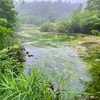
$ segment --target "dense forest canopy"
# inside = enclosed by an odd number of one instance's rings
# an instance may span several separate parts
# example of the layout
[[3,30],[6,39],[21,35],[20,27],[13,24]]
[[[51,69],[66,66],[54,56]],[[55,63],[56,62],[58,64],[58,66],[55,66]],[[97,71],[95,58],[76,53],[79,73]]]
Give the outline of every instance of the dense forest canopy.
[[73,11],[73,10],[77,9],[77,8],[79,4],[80,3],[76,3],[66,2],[68,1],[63,2],[60,0],[54,2],[48,1],[41,1],[37,2],[37,1],[25,3],[24,5],[19,7],[20,6],[16,6],[16,8],[19,12],[19,15],[22,23],[25,24],[25,23],[39,25],[47,21],[53,22],[58,19],[67,19],[71,18],[71,14]]
[[[77,8],[73,10],[71,15],[72,15],[70,19],[68,19],[68,15],[64,14],[60,14],[62,15],[66,15],[65,18],[67,20],[62,20],[58,21],[60,20],[56,21],[59,22],[55,24],[57,24],[57,31],[59,32],[68,33],[66,32],[73,33],[84,33],[91,34],[100,35],[100,9],[99,11],[100,5],[100,0],[87,0],[87,3],[85,8],[83,11],[84,6],[83,4],[79,4]],[[49,23],[47,23],[45,24],[44,24],[42,28],[44,28],[44,30],[42,29],[40,30],[45,31],[45,27],[49,26],[47,25]],[[67,8],[70,9],[71,9],[71,7]],[[61,16],[60,18],[62,19]]]

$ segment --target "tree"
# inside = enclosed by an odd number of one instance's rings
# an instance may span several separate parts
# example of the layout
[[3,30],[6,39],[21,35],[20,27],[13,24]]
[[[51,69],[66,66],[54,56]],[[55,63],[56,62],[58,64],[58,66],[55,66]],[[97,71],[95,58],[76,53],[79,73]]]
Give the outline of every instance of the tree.
[[87,5],[86,9],[92,11],[90,10],[95,10],[97,14],[100,14],[100,9],[99,11],[100,7],[100,0],[89,0],[87,1]]
[[9,44],[10,46],[10,40],[11,40],[10,36],[11,32],[11,29],[4,27],[3,28],[2,23],[3,25],[7,23],[7,20],[5,19],[0,19],[0,51],[3,47],[4,48]]
[[74,10],[72,14],[71,25],[72,31],[78,33],[76,32],[80,32],[81,29],[79,28],[81,27],[80,24],[82,17],[82,11],[81,13],[82,9],[83,6],[81,2],[78,7],[75,11]]
[[81,2],[78,7],[75,11],[76,13],[80,13],[82,10],[82,8],[83,6]]
[[82,4],[79,5],[77,9],[73,12],[71,22],[71,27],[73,31],[74,32],[89,33],[93,30],[97,30],[100,31],[100,9],[99,11],[100,5],[100,0],[88,0],[87,3],[86,9],[82,12],[81,13],[82,9]]
[[13,28],[15,25],[17,12],[14,10],[14,5],[13,0],[0,0],[0,18],[4,18],[7,19],[8,23],[4,24],[5,27],[13,29]]
[[[27,22],[29,24],[33,24],[38,25],[42,24],[47,21],[53,22],[57,19],[66,19],[72,17],[70,16],[72,11],[77,8],[77,5],[78,7],[79,3],[74,3],[76,4],[66,2],[62,2],[62,0],[57,1],[53,2],[49,1],[45,1],[41,0],[40,2],[34,1],[36,2],[32,2],[24,3],[26,4],[22,6],[24,7],[17,6],[16,4],[16,8],[19,12],[19,16],[20,14],[21,18],[19,17],[20,18],[22,23],[26,23]],[[38,19],[40,20],[36,20],[36,18]],[[35,18],[35,19],[33,18],[34,16]],[[30,17],[31,16],[33,17]],[[38,23],[40,24],[37,24]]]

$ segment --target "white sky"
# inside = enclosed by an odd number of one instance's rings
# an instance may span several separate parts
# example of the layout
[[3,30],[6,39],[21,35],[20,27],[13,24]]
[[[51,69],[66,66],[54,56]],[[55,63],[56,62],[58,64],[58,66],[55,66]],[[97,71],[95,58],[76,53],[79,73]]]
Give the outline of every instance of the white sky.
[[[73,3],[78,2],[83,2],[88,0],[67,0],[65,1],[69,1]],[[31,2],[35,0],[33,0],[23,0],[26,2]],[[55,1],[57,0],[53,0],[51,1]],[[61,0],[64,1],[66,0]],[[47,0],[48,1],[50,0]],[[45,0],[45,1],[46,1],[46,0]]]

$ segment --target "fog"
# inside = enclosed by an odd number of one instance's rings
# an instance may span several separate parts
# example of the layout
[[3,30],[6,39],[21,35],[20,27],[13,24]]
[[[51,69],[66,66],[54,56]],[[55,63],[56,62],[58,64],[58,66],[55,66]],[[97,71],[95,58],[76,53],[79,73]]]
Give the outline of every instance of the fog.
[[[86,2],[88,0],[61,0],[63,1],[67,1],[68,2],[69,1],[73,3],[78,2]],[[26,2],[33,2],[35,0],[23,0]],[[51,1],[49,0],[43,0],[46,1]],[[50,0],[53,1],[58,1],[56,0]],[[35,1],[39,1],[41,0],[37,0]]]
[[[73,11],[76,10],[80,3],[77,1],[81,1],[83,5],[83,10],[85,7],[86,3],[84,1],[86,0],[70,0],[70,4],[68,0],[66,0],[66,2],[63,1],[65,0],[59,0],[57,1],[55,0],[56,2],[53,2],[54,0],[51,0],[52,2],[41,2],[44,1],[48,1],[46,0],[37,0],[40,2],[34,2],[34,0],[24,0],[26,3],[22,6],[21,7],[17,6],[16,9],[18,10],[21,22],[23,23],[21,24],[33,24],[37,26],[39,26],[48,21],[53,22],[55,22],[57,20],[67,20],[71,18],[72,16]],[[64,2],[59,2],[62,1]],[[49,1],[51,1],[49,0],[47,0]],[[78,2],[75,2],[76,1]]]

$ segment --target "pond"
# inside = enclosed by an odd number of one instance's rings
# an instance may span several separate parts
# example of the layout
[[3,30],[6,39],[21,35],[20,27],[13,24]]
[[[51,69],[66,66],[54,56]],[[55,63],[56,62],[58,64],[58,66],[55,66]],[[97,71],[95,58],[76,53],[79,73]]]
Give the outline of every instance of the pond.
[[40,32],[33,27],[29,27],[23,26],[21,31],[19,33],[18,31],[18,36],[19,40],[25,48],[25,51],[24,51],[26,63],[27,63],[25,67],[24,72],[27,73],[34,67],[44,68],[44,72],[47,68],[49,70],[48,73],[56,73],[59,77],[63,75],[66,79],[71,73],[70,83],[69,81],[70,89],[79,90],[83,90],[84,88],[84,82],[88,82],[90,79],[89,73],[88,72],[86,63],[81,60],[78,56],[77,52],[68,44],[70,43],[69,41],[74,39],[72,34],[69,38],[67,34],[51,33]]

